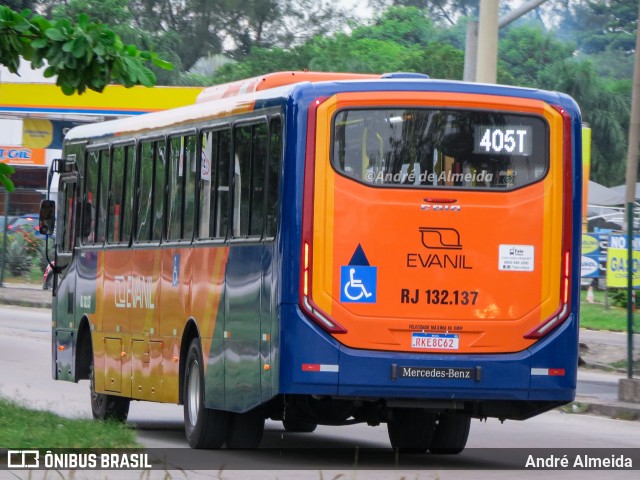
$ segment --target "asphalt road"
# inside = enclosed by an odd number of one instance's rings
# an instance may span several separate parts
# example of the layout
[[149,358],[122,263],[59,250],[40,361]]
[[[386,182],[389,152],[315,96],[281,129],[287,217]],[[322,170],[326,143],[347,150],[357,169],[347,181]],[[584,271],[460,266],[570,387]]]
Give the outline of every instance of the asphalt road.
[[[319,427],[313,434],[292,434],[284,431],[279,422],[267,422],[264,438],[259,451],[194,451],[187,448],[182,425],[182,406],[133,402],[128,421],[136,427],[140,442],[149,448],[170,448],[172,466],[167,477],[165,472],[147,472],[142,478],[181,478],[268,479],[309,478],[318,479],[375,478],[386,479],[528,478],[537,472],[501,470],[502,461],[525,450],[540,454],[569,447],[582,449],[607,448],[637,448],[640,444],[639,423],[586,415],[575,415],[553,411],[523,422],[509,421],[502,424],[497,420],[473,421],[467,449],[459,456],[422,456],[406,459],[396,469],[385,426],[371,427],[364,425],[341,427]],[[0,394],[14,398],[34,408],[47,409],[66,416],[90,418],[88,382],[73,383],[52,381],[51,377],[50,352],[50,318],[47,310],[0,306]],[[594,472],[573,470],[553,472],[551,478],[569,478],[573,479],[613,477],[618,478],[638,478],[638,471]],[[73,472],[73,479],[109,478],[133,478],[130,472],[110,472],[106,475],[93,472]],[[589,388],[608,388],[614,385],[610,377],[592,377],[590,372],[581,372],[581,383],[590,382]],[[50,472],[12,473],[0,471],[0,478],[51,478]],[[353,452],[356,447],[363,450],[360,458],[354,459]],[[372,457],[366,453],[371,448],[375,449]]]

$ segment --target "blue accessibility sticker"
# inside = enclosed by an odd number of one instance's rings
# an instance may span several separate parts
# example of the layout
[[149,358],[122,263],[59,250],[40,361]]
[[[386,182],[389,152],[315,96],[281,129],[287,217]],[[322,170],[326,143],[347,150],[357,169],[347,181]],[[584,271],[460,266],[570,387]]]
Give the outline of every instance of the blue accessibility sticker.
[[341,266],[341,288],[340,301],[346,303],[376,303],[377,275],[377,267],[352,265]]
[[175,254],[173,258],[173,263],[172,282],[172,286],[177,287],[179,284],[180,256],[179,254]]

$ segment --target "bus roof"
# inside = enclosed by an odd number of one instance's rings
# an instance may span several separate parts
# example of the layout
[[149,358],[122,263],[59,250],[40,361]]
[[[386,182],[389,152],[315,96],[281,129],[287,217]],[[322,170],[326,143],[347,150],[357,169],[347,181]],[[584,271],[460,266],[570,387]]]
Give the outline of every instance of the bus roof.
[[381,78],[380,74],[368,74],[325,72],[295,71],[287,71],[283,72],[277,72],[213,86],[206,88],[196,97],[196,104],[243,94],[265,90],[281,86],[289,85],[306,81],[310,82],[340,80],[356,80]]
[[115,137],[123,137],[130,134],[179,127],[182,123],[186,129],[197,122],[250,112],[259,104],[264,105],[264,102],[275,105],[279,100],[284,101],[296,90],[312,86],[315,95],[330,95],[338,91],[354,91],[362,89],[372,89],[380,91],[417,89],[424,90],[501,95],[512,95],[529,98],[535,98],[569,107],[574,113],[579,111],[577,105],[565,95],[556,92],[502,85],[468,83],[456,81],[429,79],[427,75],[401,72],[386,74],[361,74],[318,72],[278,72],[276,73],[216,86],[204,90],[198,97],[195,104],[163,111],[98,123],[79,126],[70,130],[65,139],[65,144],[89,139],[93,142],[106,141]]

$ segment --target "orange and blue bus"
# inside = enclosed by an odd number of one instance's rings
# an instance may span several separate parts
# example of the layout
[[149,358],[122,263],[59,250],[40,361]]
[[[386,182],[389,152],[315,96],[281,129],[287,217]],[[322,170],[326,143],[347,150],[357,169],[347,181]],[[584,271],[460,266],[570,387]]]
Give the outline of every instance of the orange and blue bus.
[[52,338],[53,378],[69,381],[89,380],[93,417],[126,419],[131,400],[182,404],[187,442],[193,448],[256,448],[260,443],[266,419],[281,421],[286,431],[311,432],[319,425],[386,424],[392,448],[421,452],[458,453],[465,448],[472,418],[526,419],[574,400],[578,354],[579,265],[581,185],[581,119],[578,105],[566,94],[531,89],[435,80],[419,74],[356,75],[307,72],[282,72],[204,89],[195,105],[74,128],[66,137],[62,157],[54,166],[59,174]]

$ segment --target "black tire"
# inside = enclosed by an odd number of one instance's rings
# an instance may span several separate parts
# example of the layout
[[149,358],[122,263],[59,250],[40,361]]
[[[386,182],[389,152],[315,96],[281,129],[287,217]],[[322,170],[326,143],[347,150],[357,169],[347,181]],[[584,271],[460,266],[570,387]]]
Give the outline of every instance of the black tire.
[[317,423],[312,421],[296,419],[283,419],[282,421],[284,429],[288,432],[295,433],[310,433],[314,431],[317,427]]
[[470,429],[471,418],[466,416],[449,414],[440,414],[433,438],[432,447],[430,447],[430,452],[436,454],[458,454],[463,451],[466,445]]
[[431,446],[434,433],[436,419],[436,415],[423,409],[407,408],[402,409],[393,409],[390,417],[387,422],[387,427],[390,441],[393,448],[405,453],[425,453]]
[[258,407],[247,412],[241,413],[236,413],[232,414],[229,434],[226,443],[227,447],[233,449],[253,449],[258,447],[261,441],[264,432],[265,416],[264,408]]
[[89,369],[90,389],[90,394],[92,414],[94,419],[103,421],[108,420],[113,420],[125,422],[128,416],[130,404],[130,399],[128,398],[95,392],[94,369],[93,354]]
[[184,421],[186,438],[190,446],[195,449],[217,449],[223,446],[227,437],[229,429],[229,413],[224,411],[206,408],[204,404],[204,374],[202,362],[204,361],[199,338],[194,338],[190,345],[186,361],[183,390]]

